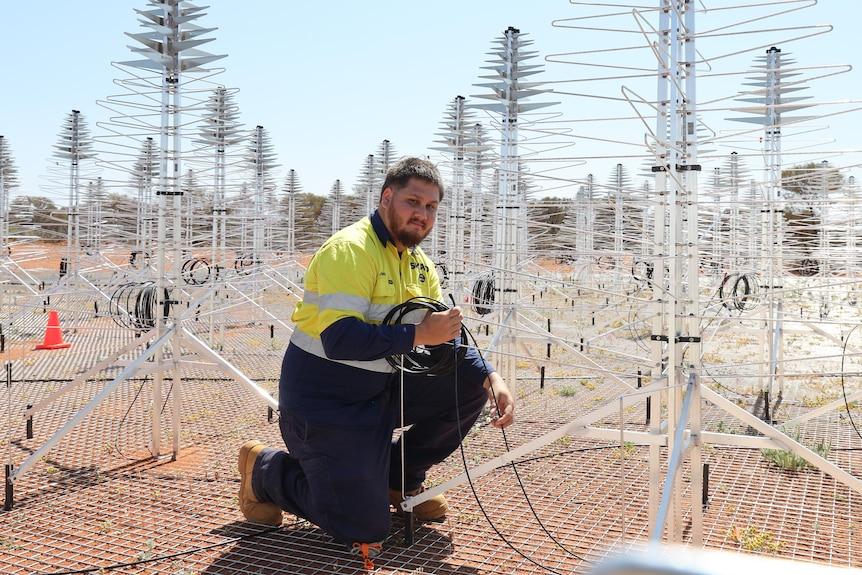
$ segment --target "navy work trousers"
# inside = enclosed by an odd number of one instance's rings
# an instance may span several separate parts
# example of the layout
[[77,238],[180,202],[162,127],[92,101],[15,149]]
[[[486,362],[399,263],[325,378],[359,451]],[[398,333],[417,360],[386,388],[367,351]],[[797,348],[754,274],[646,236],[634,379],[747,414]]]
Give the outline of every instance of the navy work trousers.
[[[404,376],[403,422],[411,428],[401,435],[405,455],[402,467],[401,444],[391,442],[394,426],[401,425],[400,374],[393,375],[387,390],[368,402],[368,409],[380,411],[381,420],[372,424],[361,416],[317,423],[292,410],[281,411],[279,419],[281,432],[288,452],[268,447],[256,459],[251,484],[259,501],[274,503],[283,509],[317,525],[338,541],[349,545],[355,542],[377,542],[389,537],[391,516],[388,489],[403,489],[411,491],[420,487],[429,468],[445,459],[457,449],[460,441],[469,431],[489,398],[481,381],[469,380],[457,371],[448,376]],[[357,408],[354,403],[349,409],[354,413]],[[385,402],[386,409],[380,410],[381,402]]]

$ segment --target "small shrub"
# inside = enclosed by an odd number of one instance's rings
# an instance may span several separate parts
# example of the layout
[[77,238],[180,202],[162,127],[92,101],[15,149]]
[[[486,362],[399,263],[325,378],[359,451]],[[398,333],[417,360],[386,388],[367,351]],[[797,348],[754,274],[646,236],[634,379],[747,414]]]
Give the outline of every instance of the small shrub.
[[634,453],[636,449],[635,444],[629,441],[625,441],[621,448],[617,447],[617,457],[620,457],[624,459],[629,459]]
[[734,428],[728,425],[721,419],[716,426],[716,431],[719,433],[731,434],[735,434],[736,432]]
[[108,519],[103,521],[102,521],[99,528],[99,532],[103,534],[110,533],[113,529],[113,525],[112,520]]
[[596,383],[593,382],[588,379],[581,379],[579,382],[581,385],[589,390],[593,390],[597,387]]
[[[809,467],[813,468],[814,466],[802,457],[793,452],[785,450],[762,448],[761,455],[764,460],[773,464],[782,469],[793,471]],[[828,456],[831,449],[831,441],[827,440],[823,440],[813,444],[804,443],[804,445],[825,459]],[[791,438],[799,443],[803,443],[800,439],[800,431],[797,429],[792,433]]]
[[155,541],[151,539],[147,543],[147,549],[138,553],[138,560],[143,561],[151,559],[153,556],[153,551],[155,547]]
[[730,528],[725,535],[730,539],[740,544],[742,548],[749,551],[758,552],[766,551],[774,554],[784,543],[777,541],[772,533],[767,531],[759,531],[752,526],[742,529],[732,524]]
[[567,397],[574,396],[577,392],[576,388],[572,386],[568,385],[564,385],[558,390],[558,394],[563,397]]

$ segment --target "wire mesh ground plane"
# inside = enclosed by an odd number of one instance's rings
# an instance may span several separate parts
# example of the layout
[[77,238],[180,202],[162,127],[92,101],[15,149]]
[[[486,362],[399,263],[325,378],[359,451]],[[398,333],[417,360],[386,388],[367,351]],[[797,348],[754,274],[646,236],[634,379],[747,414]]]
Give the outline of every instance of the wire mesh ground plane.
[[[16,485],[15,508],[0,515],[3,531],[0,565],[7,574],[49,574],[103,570],[122,573],[359,573],[362,565],[317,528],[287,515],[283,528],[271,530],[244,522],[237,506],[238,476],[235,463],[238,446],[251,436],[279,446],[277,426],[267,420],[266,411],[237,383],[199,381],[184,384],[184,447],[178,459],[150,457],[144,423],[126,415],[130,403],[139,403],[142,416],[148,397],[139,395],[131,381],[91,423],[67,438],[37,469]],[[402,521],[396,518],[383,554],[375,561],[378,573],[584,573],[613,553],[623,539],[642,542],[648,535],[645,448],[633,446],[624,456],[626,484],[620,487],[620,449],[614,444],[573,438],[564,440],[511,467],[501,469],[447,493],[452,508],[445,523],[417,527],[413,545],[405,545]],[[862,497],[816,471],[787,472],[771,469],[755,451],[719,448],[709,453],[711,495],[705,510],[706,548],[752,552],[840,566],[862,565],[858,519]],[[571,409],[568,396],[549,397],[533,392],[520,399],[518,428],[512,428],[508,440],[516,444],[549,428]],[[480,425],[467,440],[463,458],[457,453],[434,473],[437,481],[502,449],[499,431]],[[67,417],[80,399],[73,399],[38,421],[35,439],[11,442],[15,460],[27,455],[48,430]],[[855,452],[840,455],[850,469],[858,469],[862,460]],[[827,418],[817,424],[834,430],[842,424]]]

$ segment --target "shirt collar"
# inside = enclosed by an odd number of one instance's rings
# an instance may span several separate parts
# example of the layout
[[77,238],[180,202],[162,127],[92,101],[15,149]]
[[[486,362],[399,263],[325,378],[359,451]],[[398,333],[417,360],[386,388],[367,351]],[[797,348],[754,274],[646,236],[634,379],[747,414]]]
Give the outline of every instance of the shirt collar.
[[382,218],[377,209],[375,209],[370,216],[371,223],[379,239],[384,246],[389,242],[394,244],[388,231],[383,222]]
[[[395,246],[390,234],[386,227],[378,210],[376,208],[372,213],[369,218],[376,233],[383,246],[385,246],[390,243]],[[407,249],[412,255],[416,250],[416,246],[411,247]]]

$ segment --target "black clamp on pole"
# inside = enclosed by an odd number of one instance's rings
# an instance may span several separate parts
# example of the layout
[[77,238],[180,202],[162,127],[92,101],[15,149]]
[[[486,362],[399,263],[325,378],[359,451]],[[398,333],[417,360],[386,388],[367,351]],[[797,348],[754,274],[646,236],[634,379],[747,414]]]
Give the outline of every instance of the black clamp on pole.
[[14,485],[11,478],[13,470],[12,464],[5,464],[5,496],[4,511],[10,511],[13,509],[14,491]]
[[[33,418],[32,414],[27,417],[26,422],[26,439],[33,439]],[[33,407],[32,404],[27,404],[27,411]]]

